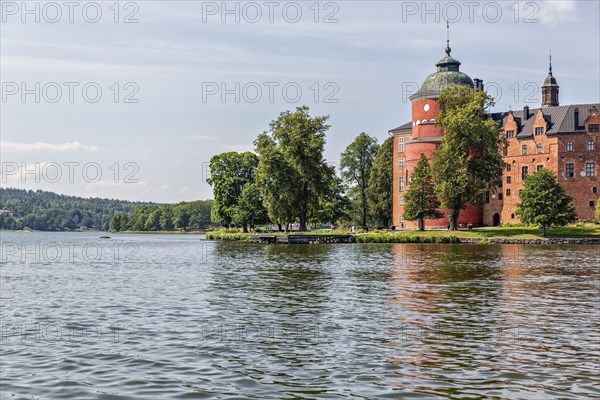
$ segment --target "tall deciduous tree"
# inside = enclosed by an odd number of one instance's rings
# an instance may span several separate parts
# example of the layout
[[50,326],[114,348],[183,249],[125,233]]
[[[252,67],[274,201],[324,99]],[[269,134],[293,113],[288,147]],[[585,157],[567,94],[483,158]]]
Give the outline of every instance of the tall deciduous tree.
[[254,182],[246,184],[243,189],[238,200],[238,202],[233,215],[233,222],[237,225],[242,225],[244,233],[246,231],[249,224],[252,228],[256,223],[265,223],[266,212],[260,192],[257,186]]
[[367,227],[367,216],[368,212],[367,195],[367,188],[371,170],[375,156],[379,148],[376,138],[370,136],[363,131],[355,139],[345,150],[341,155],[340,165],[342,177],[352,186],[356,187],[357,205],[361,212],[361,221],[363,229]]
[[[271,122],[269,131],[261,134],[255,142],[256,150],[259,155],[259,185],[264,192],[264,197],[271,216],[276,220],[293,218],[299,221],[299,228],[302,232],[307,230],[307,221],[314,212],[314,208],[319,206],[321,197],[328,195],[331,188],[331,180],[334,175],[332,167],[328,166],[323,156],[325,141],[325,133],[329,127],[326,123],[328,116],[310,117],[308,106],[297,107],[295,112],[288,111],[281,113],[277,119]],[[277,169],[283,171],[270,178],[269,172]],[[282,202],[282,208],[276,205],[277,200]]]
[[258,157],[254,154],[250,152],[241,153],[233,152],[229,152],[216,155],[212,157],[209,164],[210,172],[210,177],[206,180],[213,188],[214,201],[212,211],[212,221],[228,227],[232,224],[236,207],[240,196],[245,185],[249,183],[254,182],[256,170],[258,165]]
[[404,218],[411,221],[418,220],[420,230],[425,230],[425,219],[438,219],[444,215],[437,210],[441,205],[439,200],[436,195],[432,177],[430,171],[430,165],[425,155],[421,154],[420,160],[413,171],[409,187],[405,196]]
[[367,189],[367,202],[370,215],[372,219],[382,226],[389,226],[392,219],[392,192],[393,170],[393,138],[386,139],[379,149],[374,159],[369,178]]
[[524,184],[524,188],[520,194],[521,203],[517,204],[517,209],[516,214],[519,215],[522,223],[540,224],[543,228],[543,233],[546,237],[548,227],[565,225],[575,220],[576,214],[573,204],[572,198],[567,195],[554,174],[550,171],[546,169],[541,169],[531,176],[527,178]]
[[486,114],[486,110],[494,104],[492,98],[482,91],[465,86],[452,86],[443,90],[439,100],[443,107],[436,121],[436,126],[442,126],[444,133],[440,146],[434,153],[431,167],[437,193],[443,205],[450,209],[450,221],[451,229],[456,230],[460,210],[469,204],[478,205],[486,192],[495,190],[502,182],[503,161],[501,151],[506,142],[500,132],[499,123],[493,120]]

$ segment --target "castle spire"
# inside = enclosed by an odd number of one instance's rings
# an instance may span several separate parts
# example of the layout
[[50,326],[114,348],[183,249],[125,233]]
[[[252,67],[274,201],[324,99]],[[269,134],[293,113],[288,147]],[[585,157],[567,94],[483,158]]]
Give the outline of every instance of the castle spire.
[[450,55],[451,49],[449,43],[450,42],[449,37],[450,31],[449,26],[449,22],[447,19],[447,45],[445,51],[448,56]]
[[549,58],[549,70],[548,75],[544,81],[542,88],[542,107],[554,107],[559,105],[559,87],[556,79],[553,75],[552,68],[552,60],[551,51],[550,49]]

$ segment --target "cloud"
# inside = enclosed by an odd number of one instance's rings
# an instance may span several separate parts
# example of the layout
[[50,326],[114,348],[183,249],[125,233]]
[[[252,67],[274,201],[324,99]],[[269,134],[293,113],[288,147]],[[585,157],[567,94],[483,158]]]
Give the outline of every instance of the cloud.
[[98,151],[99,147],[94,145],[85,145],[77,141],[62,143],[56,143],[40,142],[28,143],[8,141],[0,141],[0,147],[3,152],[12,153],[28,153],[41,151],[52,152],[67,152],[71,151],[84,152],[94,152]]
[[539,3],[535,3],[537,8],[539,5],[539,20],[542,24],[549,25],[554,25],[566,23],[570,23],[578,21],[577,14],[577,1],[568,0],[558,0],[554,1],[548,1]]

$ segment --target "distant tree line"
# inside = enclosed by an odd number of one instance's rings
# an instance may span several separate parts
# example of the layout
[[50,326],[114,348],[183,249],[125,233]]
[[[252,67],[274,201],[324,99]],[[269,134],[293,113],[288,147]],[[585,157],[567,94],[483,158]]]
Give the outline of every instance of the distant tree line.
[[96,230],[109,230],[111,220],[116,213],[132,213],[137,206],[153,204],[118,200],[94,198],[86,198],[63,195],[41,190],[29,190],[9,188],[0,188],[0,209],[8,211],[0,213],[0,229],[11,230],[20,230],[26,228],[43,231],[66,231],[84,228]]
[[110,226],[112,231],[162,231],[185,230],[205,230],[211,223],[211,212],[213,204],[213,200],[198,200],[200,201],[182,202],[177,204],[155,205],[142,205],[135,208],[132,213],[122,212],[116,213],[112,219]]
[[387,226],[391,220],[392,143],[390,138],[380,148],[376,139],[364,133],[360,134],[342,155],[340,177],[336,168],[324,159],[328,116],[310,116],[308,107],[304,106],[292,111],[285,111],[275,120],[270,123],[269,130],[259,134],[254,143],[256,152],[229,152],[216,155],[211,158],[209,183],[213,186],[214,202],[212,221],[226,227],[240,226],[245,231],[255,226],[270,223],[277,225],[279,230],[289,229],[290,225],[296,223],[301,231],[307,230],[308,226],[327,223],[348,225],[355,224],[367,225],[368,221]]

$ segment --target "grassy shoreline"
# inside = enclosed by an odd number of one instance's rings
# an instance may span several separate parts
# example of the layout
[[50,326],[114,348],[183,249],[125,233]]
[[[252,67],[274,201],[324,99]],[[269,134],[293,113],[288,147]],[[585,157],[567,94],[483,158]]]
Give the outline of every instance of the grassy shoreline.
[[[388,231],[375,231],[354,234],[357,243],[458,243],[462,238],[469,239],[542,239],[571,238],[576,239],[587,238],[600,239],[600,224],[577,224],[569,226],[553,228],[548,230],[548,235],[544,238],[542,229],[530,226],[513,226],[490,228],[477,228],[454,231],[444,230],[432,230],[420,231],[416,230]],[[253,233],[245,233],[235,230],[227,230],[223,229],[206,233],[206,240],[241,241],[248,241]],[[307,232],[290,232],[290,234],[351,234],[346,230],[318,230]],[[286,235],[282,232],[266,233],[266,235]]]

